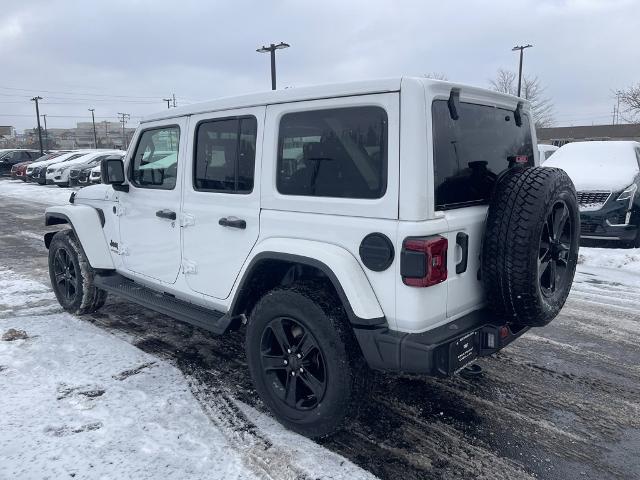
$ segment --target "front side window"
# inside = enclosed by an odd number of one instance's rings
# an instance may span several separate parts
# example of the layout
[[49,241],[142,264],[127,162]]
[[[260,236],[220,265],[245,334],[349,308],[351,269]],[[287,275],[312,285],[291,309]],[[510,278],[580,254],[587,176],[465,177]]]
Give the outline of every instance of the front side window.
[[281,194],[292,195],[370,199],[382,198],[386,190],[388,121],[385,109],[373,106],[365,106],[308,111],[284,114],[280,122],[277,167],[277,189]]
[[257,121],[255,117],[222,119],[202,122],[198,126],[196,132],[196,141],[194,179],[194,189],[200,191],[209,191],[233,193],[249,193],[253,191],[257,127]]
[[143,131],[140,137],[131,163],[131,181],[136,187],[172,190],[176,185],[179,139],[179,129],[176,125]]
[[461,102],[458,106],[458,120],[452,120],[447,100],[435,100],[432,105],[435,196],[436,209],[440,210],[488,203],[489,199],[497,178],[505,170],[517,165],[534,165],[534,154],[529,117],[525,114],[521,115],[521,127],[516,124],[513,111],[489,106]]

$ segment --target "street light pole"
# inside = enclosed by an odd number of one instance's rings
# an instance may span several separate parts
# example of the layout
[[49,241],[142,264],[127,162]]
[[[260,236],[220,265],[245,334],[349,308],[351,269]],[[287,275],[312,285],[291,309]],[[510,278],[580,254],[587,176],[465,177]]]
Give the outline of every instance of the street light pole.
[[171,108],[171,104],[172,100],[171,98],[163,98],[162,100],[165,102],[167,102],[167,108],[169,109]]
[[279,44],[270,44],[270,46],[263,46],[255,51],[259,53],[270,53],[271,74],[271,78],[272,90],[276,90],[276,67],[275,50],[282,49],[290,47],[290,45],[281,41]]
[[97,149],[98,147],[97,141],[97,137],[95,121],[95,117],[94,113],[95,109],[93,108],[89,108],[88,111],[90,111],[92,116],[93,131],[94,137],[94,148]]
[[48,149],[48,136],[47,121],[46,119],[47,115],[46,114],[42,114],[43,119],[44,121],[45,135],[45,139],[44,146],[45,144],[45,149]]
[[41,156],[44,155],[43,148],[42,134],[41,130],[40,121],[39,106],[38,102],[43,99],[42,97],[38,96],[31,98],[32,99],[30,100],[35,102],[36,109],[37,125],[38,130],[39,144]]
[[519,68],[518,83],[518,87],[517,96],[520,97],[521,95],[522,74],[523,58],[523,50],[531,47],[534,45],[528,44],[527,45],[521,46],[514,46],[511,51],[515,51],[519,50],[520,54],[519,55]]

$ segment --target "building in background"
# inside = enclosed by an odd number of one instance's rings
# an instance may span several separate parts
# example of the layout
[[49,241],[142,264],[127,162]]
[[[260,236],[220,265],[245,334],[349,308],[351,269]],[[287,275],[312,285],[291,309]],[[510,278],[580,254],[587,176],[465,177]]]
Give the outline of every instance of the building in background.
[[559,146],[572,142],[587,141],[626,140],[640,141],[640,124],[620,124],[616,125],[602,125],[559,127],[541,128],[537,129],[537,133],[538,143],[549,144]]
[[0,148],[10,147],[9,144],[15,141],[16,133],[16,129],[12,126],[0,126]]
[[[43,145],[45,149],[74,149],[78,148],[87,149],[95,148],[93,126],[92,122],[78,122],[75,128],[66,129],[62,128],[48,128],[46,132],[42,129]],[[104,122],[96,122],[97,148],[120,149],[125,149],[133,135],[135,128],[125,128],[125,148],[123,146],[122,125],[118,122]],[[15,136],[11,147],[25,147],[34,148],[38,146],[38,135],[37,128],[24,130],[24,134]]]

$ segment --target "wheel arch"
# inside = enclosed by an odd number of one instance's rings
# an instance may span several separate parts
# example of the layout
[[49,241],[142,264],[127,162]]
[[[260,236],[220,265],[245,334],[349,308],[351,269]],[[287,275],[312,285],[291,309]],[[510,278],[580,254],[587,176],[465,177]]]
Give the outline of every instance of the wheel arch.
[[[99,209],[84,205],[70,205],[66,206],[56,206],[47,208],[45,212],[45,226],[69,224],[86,255],[91,267],[97,269],[114,269],[113,260],[103,232],[104,220],[104,213]],[[45,246],[49,248],[56,231],[44,233]]]
[[275,287],[311,277],[324,279],[332,289],[344,308],[350,322],[355,325],[370,326],[386,324],[386,318],[362,268],[355,258],[347,251],[338,246],[312,241],[283,239],[278,245],[278,249],[268,248],[275,245],[265,245],[253,256],[244,270],[234,292],[230,310],[232,315],[248,314],[253,306],[263,294]]

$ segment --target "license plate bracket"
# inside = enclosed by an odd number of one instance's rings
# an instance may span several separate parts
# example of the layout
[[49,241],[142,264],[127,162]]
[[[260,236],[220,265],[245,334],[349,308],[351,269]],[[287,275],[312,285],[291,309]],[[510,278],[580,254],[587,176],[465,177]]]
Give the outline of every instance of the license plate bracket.
[[456,372],[463,368],[477,358],[479,353],[479,331],[473,331],[462,336],[449,344],[449,368],[450,372]]

